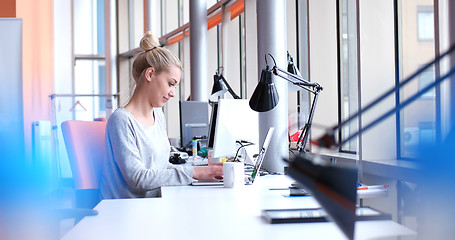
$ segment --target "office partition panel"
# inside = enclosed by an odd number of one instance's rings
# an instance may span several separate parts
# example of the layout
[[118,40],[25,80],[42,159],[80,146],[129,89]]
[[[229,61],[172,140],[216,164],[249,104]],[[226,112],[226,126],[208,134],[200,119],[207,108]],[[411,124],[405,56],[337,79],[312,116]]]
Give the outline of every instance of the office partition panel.
[[[20,161],[24,156],[24,137],[23,114],[22,81],[22,20],[13,18],[0,18],[0,87],[0,144],[2,151],[1,155],[11,158],[3,159],[5,163],[10,160],[13,161]],[[14,164],[12,161],[8,164]]]

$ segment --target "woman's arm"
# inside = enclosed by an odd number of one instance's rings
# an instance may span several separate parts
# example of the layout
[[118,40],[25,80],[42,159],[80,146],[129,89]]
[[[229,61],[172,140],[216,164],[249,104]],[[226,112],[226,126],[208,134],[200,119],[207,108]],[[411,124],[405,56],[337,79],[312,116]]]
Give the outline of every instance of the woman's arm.
[[[182,185],[191,183],[193,181],[192,177],[193,169],[180,167],[176,168],[166,168],[160,169],[146,167],[142,158],[138,145],[142,141],[137,139],[138,137],[134,125],[128,117],[123,117],[110,119],[108,123],[109,140],[112,149],[115,162],[128,186],[132,192],[144,192],[166,185]],[[152,158],[152,153],[142,153],[142,156],[149,156]],[[153,159],[147,159],[147,161],[153,161]],[[141,150],[145,151],[143,145]]]
[[212,166],[195,167],[193,171],[193,177],[194,179],[203,180],[217,178],[222,178],[223,172],[223,167],[221,162],[220,164],[210,165]]

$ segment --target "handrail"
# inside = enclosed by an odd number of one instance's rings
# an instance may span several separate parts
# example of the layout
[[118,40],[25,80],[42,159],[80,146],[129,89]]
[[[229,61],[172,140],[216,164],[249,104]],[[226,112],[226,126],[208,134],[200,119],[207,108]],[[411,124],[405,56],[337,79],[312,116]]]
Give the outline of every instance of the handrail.
[[51,99],[52,100],[56,97],[118,97],[119,95],[119,93],[114,93],[116,94],[50,94],[49,96]]

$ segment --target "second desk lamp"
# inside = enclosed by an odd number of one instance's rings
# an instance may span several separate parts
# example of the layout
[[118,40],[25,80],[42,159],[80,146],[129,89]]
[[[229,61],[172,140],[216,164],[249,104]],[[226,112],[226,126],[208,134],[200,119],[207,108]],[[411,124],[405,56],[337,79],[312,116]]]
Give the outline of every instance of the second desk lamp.
[[272,74],[276,75],[299,87],[311,92],[314,96],[308,119],[299,137],[297,145],[300,155],[291,161],[289,161],[288,174],[290,176],[306,187],[314,196],[349,239],[353,239],[354,235],[356,200],[357,169],[353,168],[342,168],[334,166],[321,166],[314,164],[305,152],[305,148],[308,138],[319,93],[323,88],[317,83],[308,82],[300,76],[296,74],[298,72],[293,64],[292,57],[288,54],[288,72],[277,67],[275,60],[271,54],[268,54],[273,60],[274,66],[270,69],[267,63],[267,54],[266,56],[266,68],[262,70],[261,77],[259,82],[250,100],[249,104],[252,109],[258,112],[265,112],[271,110],[278,104],[279,98],[275,85],[272,79]]
[[224,77],[221,72],[222,67],[220,67],[217,71],[214,76],[214,81],[210,98],[212,101],[217,98],[223,95],[224,93],[229,92],[234,99],[240,99],[240,98],[232,89]]

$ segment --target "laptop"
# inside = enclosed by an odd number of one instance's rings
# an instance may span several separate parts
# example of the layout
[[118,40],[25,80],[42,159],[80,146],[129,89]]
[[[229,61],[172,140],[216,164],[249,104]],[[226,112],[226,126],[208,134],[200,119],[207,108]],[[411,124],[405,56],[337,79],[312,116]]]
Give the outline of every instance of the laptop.
[[[251,171],[251,175],[245,175],[245,184],[250,185],[248,184],[253,184],[254,181],[258,174],[263,162],[265,155],[270,143],[274,131],[274,127],[270,127],[267,133],[265,140],[261,149],[258,155],[256,162],[254,166],[253,171]],[[222,185],[224,184],[222,179],[215,179],[211,180],[198,180],[194,181],[191,185],[196,186],[205,186],[218,185]]]

